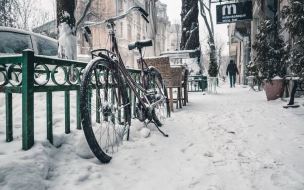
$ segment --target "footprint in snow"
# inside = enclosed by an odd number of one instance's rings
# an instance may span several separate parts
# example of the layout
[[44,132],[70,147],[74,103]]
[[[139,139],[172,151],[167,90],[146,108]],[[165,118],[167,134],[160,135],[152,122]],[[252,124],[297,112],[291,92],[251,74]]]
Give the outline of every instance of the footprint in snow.
[[210,151],[208,151],[204,153],[204,156],[209,157],[213,157],[214,155],[214,153]]
[[187,146],[189,147],[183,148],[182,147],[181,152],[185,153],[187,149],[193,145],[193,143],[191,143]]

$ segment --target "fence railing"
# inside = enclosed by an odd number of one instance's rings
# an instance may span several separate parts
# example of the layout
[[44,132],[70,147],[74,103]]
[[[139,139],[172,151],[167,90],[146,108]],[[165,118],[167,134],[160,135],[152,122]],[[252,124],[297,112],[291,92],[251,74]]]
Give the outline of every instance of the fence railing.
[[188,86],[188,92],[201,92],[206,90],[204,89],[206,89],[208,85],[207,84],[207,76],[200,75],[190,76],[192,75],[188,76],[188,83],[187,88]]
[[[24,50],[21,56],[8,56],[0,57],[0,93],[5,93],[6,105],[6,141],[9,142],[13,140],[13,102],[12,93],[22,93],[22,149],[27,150],[33,146],[34,142],[34,93],[46,93],[46,114],[47,138],[51,144],[53,142],[53,107],[52,96],[53,92],[64,92],[65,125],[65,133],[70,133],[70,91],[76,91],[76,128],[81,130],[80,107],[80,83],[83,70],[88,63],[75,61],[52,58],[34,55],[33,51],[29,50]],[[130,98],[132,107],[132,113],[135,114],[136,99],[129,89]],[[128,69],[129,73],[138,81],[140,76],[140,71],[136,70]]]
[[[6,121],[6,141],[9,142],[13,140],[13,93],[17,93],[22,94],[22,149],[27,150],[33,146],[34,142],[34,93],[46,93],[46,137],[53,145],[53,103],[52,98],[54,92],[64,92],[65,133],[70,133],[70,91],[76,91],[76,129],[81,129],[80,108],[80,83],[83,70],[88,63],[76,61],[59,59],[34,55],[33,51],[29,50],[24,50],[22,55],[14,56],[6,56],[0,57],[0,93],[5,93]],[[204,91],[207,87],[207,77],[199,75],[195,76],[189,76],[188,81],[188,92],[197,92]],[[136,98],[130,88],[128,90],[129,97],[132,108],[133,117],[136,117]],[[132,69],[127,69],[135,81],[140,82],[140,70]]]

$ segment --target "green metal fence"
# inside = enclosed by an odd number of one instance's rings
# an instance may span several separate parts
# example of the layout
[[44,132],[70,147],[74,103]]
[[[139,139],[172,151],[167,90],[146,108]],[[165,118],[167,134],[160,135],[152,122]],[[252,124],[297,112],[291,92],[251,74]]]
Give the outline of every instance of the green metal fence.
[[[5,93],[6,105],[6,141],[9,142],[13,140],[13,113],[12,104],[13,102],[12,93],[22,93],[22,149],[27,150],[33,146],[34,142],[34,93],[46,93],[46,111],[47,139],[53,144],[53,111],[52,92],[64,92],[65,112],[65,133],[70,133],[70,91],[76,91],[76,128],[81,130],[80,107],[79,97],[80,95],[80,82],[82,74],[81,74],[87,63],[75,61],[52,58],[34,55],[33,51],[29,50],[24,50],[21,56],[8,56],[0,57],[0,77],[2,74],[3,80],[0,80],[0,93]],[[129,73],[138,81],[140,76],[140,71],[128,69]],[[132,105],[136,104],[136,99],[129,89]],[[132,106],[132,113],[135,114],[134,106]],[[59,70],[64,74],[62,75],[58,74]],[[68,73],[73,73],[72,75]]]
[[200,75],[190,76],[192,75],[188,76],[188,83],[187,88],[188,86],[188,92],[201,92],[206,90],[207,86],[207,76]]

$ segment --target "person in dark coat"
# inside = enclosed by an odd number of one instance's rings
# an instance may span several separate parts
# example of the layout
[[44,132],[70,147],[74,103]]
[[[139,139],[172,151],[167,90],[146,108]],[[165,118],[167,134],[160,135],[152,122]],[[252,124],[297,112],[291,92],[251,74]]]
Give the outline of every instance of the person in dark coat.
[[230,84],[230,88],[235,87],[236,75],[237,74],[239,74],[236,64],[232,61],[234,60],[230,60],[230,62],[227,67],[226,73],[227,77],[229,72]]

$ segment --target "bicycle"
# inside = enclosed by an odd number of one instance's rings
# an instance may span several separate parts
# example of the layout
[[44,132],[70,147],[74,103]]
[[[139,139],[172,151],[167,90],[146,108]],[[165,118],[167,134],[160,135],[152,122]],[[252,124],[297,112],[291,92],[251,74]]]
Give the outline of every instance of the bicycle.
[[[169,136],[159,129],[162,124],[164,119],[170,116],[169,101],[166,88],[160,73],[152,66],[148,67],[142,56],[142,48],[152,46],[152,40],[147,40],[134,42],[128,45],[129,50],[138,49],[140,57],[139,59],[141,67],[141,76],[140,83],[135,82],[127,71],[125,67],[119,52],[115,34],[115,21],[124,18],[133,11],[138,11],[146,22],[150,23],[147,18],[148,14],[140,7],[132,7],[124,14],[99,22],[85,22],[83,27],[84,31],[85,39],[90,43],[89,35],[91,31],[89,27],[106,24],[108,31],[111,46],[110,50],[106,49],[97,49],[91,51],[92,59],[86,67],[83,72],[80,91],[80,97],[81,115],[83,130],[89,146],[96,157],[103,163],[108,163],[117,151],[123,140],[129,140],[129,131],[131,124],[131,106],[126,87],[127,85],[135,95],[137,100],[136,108],[136,118],[147,126],[150,123],[154,123],[157,129],[166,137]],[[96,114],[96,122],[91,119],[93,114]]]

